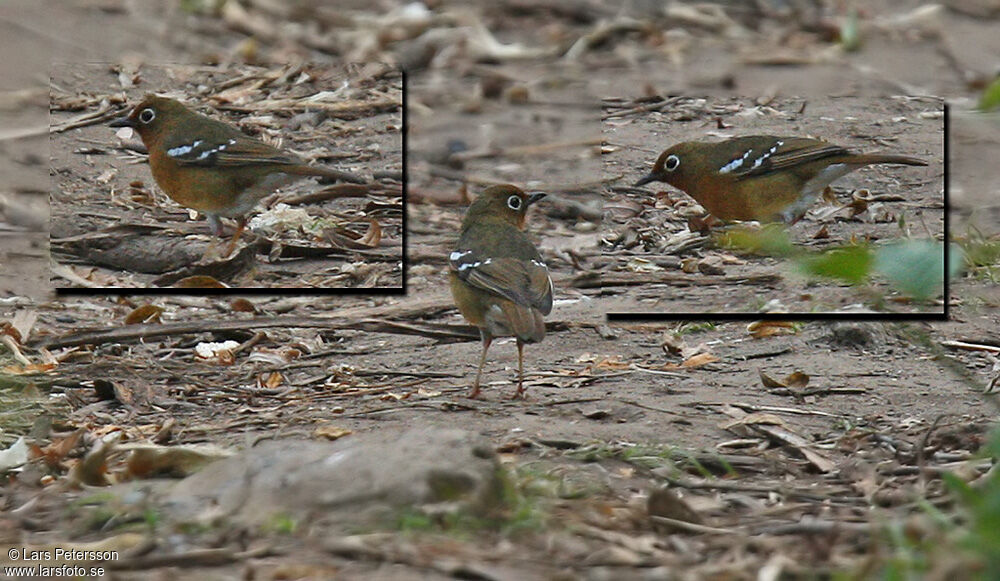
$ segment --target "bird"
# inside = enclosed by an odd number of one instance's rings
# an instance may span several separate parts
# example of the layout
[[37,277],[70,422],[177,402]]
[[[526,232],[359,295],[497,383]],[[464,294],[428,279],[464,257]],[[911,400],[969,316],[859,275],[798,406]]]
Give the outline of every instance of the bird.
[[482,351],[470,398],[477,398],[480,393],[480,382],[488,350],[494,338],[500,336],[515,336],[518,353],[518,386],[513,398],[525,397],[523,382],[523,348],[525,344],[540,342],[545,336],[544,316],[551,312],[553,301],[553,284],[547,267],[534,244],[523,231],[526,213],[529,207],[546,196],[543,192],[527,193],[514,185],[504,184],[487,187],[470,205],[463,218],[457,243],[449,256],[449,270],[450,288],[457,307],[465,319],[480,330]]
[[692,141],[676,144],[661,153],[654,164],[651,172],[633,184],[638,187],[655,181],[667,183],[683,191],[705,208],[708,213],[721,220],[751,220],[792,224],[800,220],[828,185],[843,176],[861,167],[873,164],[899,164],[926,167],[927,161],[904,155],[873,153],[856,153],[846,148],[817,139],[798,137],[780,137],[769,135],[752,135],[732,138],[719,142]]
[[220,216],[237,219],[237,227],[225,255],[231,255],[246,224],[247,216],[261,200],[279,187],[305,176],[315,176],[363,183],[363,180],[348,173],[309,165],[292,153],[278,149],[243,133],[234,126],[194,112],[177,100],[153,94],[149,94],[125,116],[115,119],[109,125],[113,127],[130,127],[138,133],[149,153],[149,162],[154,180],[170,198],[179,204],[206,214],[212,233],[221,238],[223,231]]

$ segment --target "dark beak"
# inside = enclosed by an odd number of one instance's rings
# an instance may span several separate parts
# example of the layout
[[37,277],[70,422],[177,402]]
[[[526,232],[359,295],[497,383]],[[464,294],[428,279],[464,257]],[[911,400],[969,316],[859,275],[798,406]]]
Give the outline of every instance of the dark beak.
[[126,127],[134,127],[132,120],[126,115],[122,117],[114,119],[107,126],[115,128]]
[[535,203],[544,198],[547,194],[543,192],[530,192],[527,201],[527,205],[529,206]]
[[647,175],[643,177],[634,184],[633,187],[639,187],[650,183],[654,181],[660,181],[660,175],[654,172]]

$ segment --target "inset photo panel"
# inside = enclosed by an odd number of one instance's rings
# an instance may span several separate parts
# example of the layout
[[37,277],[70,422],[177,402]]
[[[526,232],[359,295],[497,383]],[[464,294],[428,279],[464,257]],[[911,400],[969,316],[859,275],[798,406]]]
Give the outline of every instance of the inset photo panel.
[[115,63],[56,63],[52,69],[50,116],[52,190],[50,239],[54,286],[61,291],[91,292],[102,289],[237,289],[358,291],[380,289],[402,293],[404,280],[403,223],[404,119],[403,72],[387,64],[332,65],[306,62],[267,67],[240,65],[144,64],[127,60]]
[[785,318],[938,319],[947,315],[947,271],[958,264],[953,251],[946,251],[947,229],[946,107],[941,99],[930,97],[774,97],[770,98],[681,96],[642,99],[606,97],[602,119],[605,216],[601,250],[609,265],[602,279],[610,319],[667,319],[718,316],[729,319]]

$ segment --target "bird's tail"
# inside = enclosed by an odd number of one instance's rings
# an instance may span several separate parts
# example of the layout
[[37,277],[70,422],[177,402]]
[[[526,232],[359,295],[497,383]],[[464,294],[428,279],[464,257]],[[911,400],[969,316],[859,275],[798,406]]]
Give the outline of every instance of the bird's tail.
[[346,182],[363,184],[368,182],[365,179],[352,173],[339,170],[334,170],[319,166],[314,166],[302,164],[297,164],[282,170],[284,173],[300,175],[307,175],[323,177],[334,179]]
[[863,165],[878,164],[898,164],[916,166],[928,166],[927,162],[921,159],[907,156],[886,154],[859,154],[854,157],[855,162]]
[[545,334],[545,328],[543,316],[537,309],[517,304],[508,300],[504,300],[499,303],[505,319],[504,323],[510,333],[525,343],[532,343],[541,341]]

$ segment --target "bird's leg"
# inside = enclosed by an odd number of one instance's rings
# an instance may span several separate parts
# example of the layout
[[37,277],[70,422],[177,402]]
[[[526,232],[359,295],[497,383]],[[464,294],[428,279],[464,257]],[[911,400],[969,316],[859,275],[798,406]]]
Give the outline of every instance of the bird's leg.
[[523,349],[524,343],[519,339],[517,339],[518,363],[518,387],[512,399],[526,399],[526,391],[523,386]]
[[207,220],[208,225],[213,235],[217,237],[222,237],[223,233],[223,225],[218,215],[212,214],[206,214]]
[[231,255],[234,251],[236,247],[237,242],[245,228],[246,224],[246,218],[241,216],[238,220],[237,228],[228,246],[224,256],[227,257]]
[[214,262],[219,260],[218,251],[219,238],[223,236],[223,225],[221,219],[216,214],[206,214],[207,222],[211,232],[214,236],[208,244],[202,257],[202,262]]
[[480,381],[488,349],[492,341],[492,337],[486,329],[480,329],[482,340],[482,351],[476,377],[473,385],[473,389],[470,398],[477,398],[480,392]]

